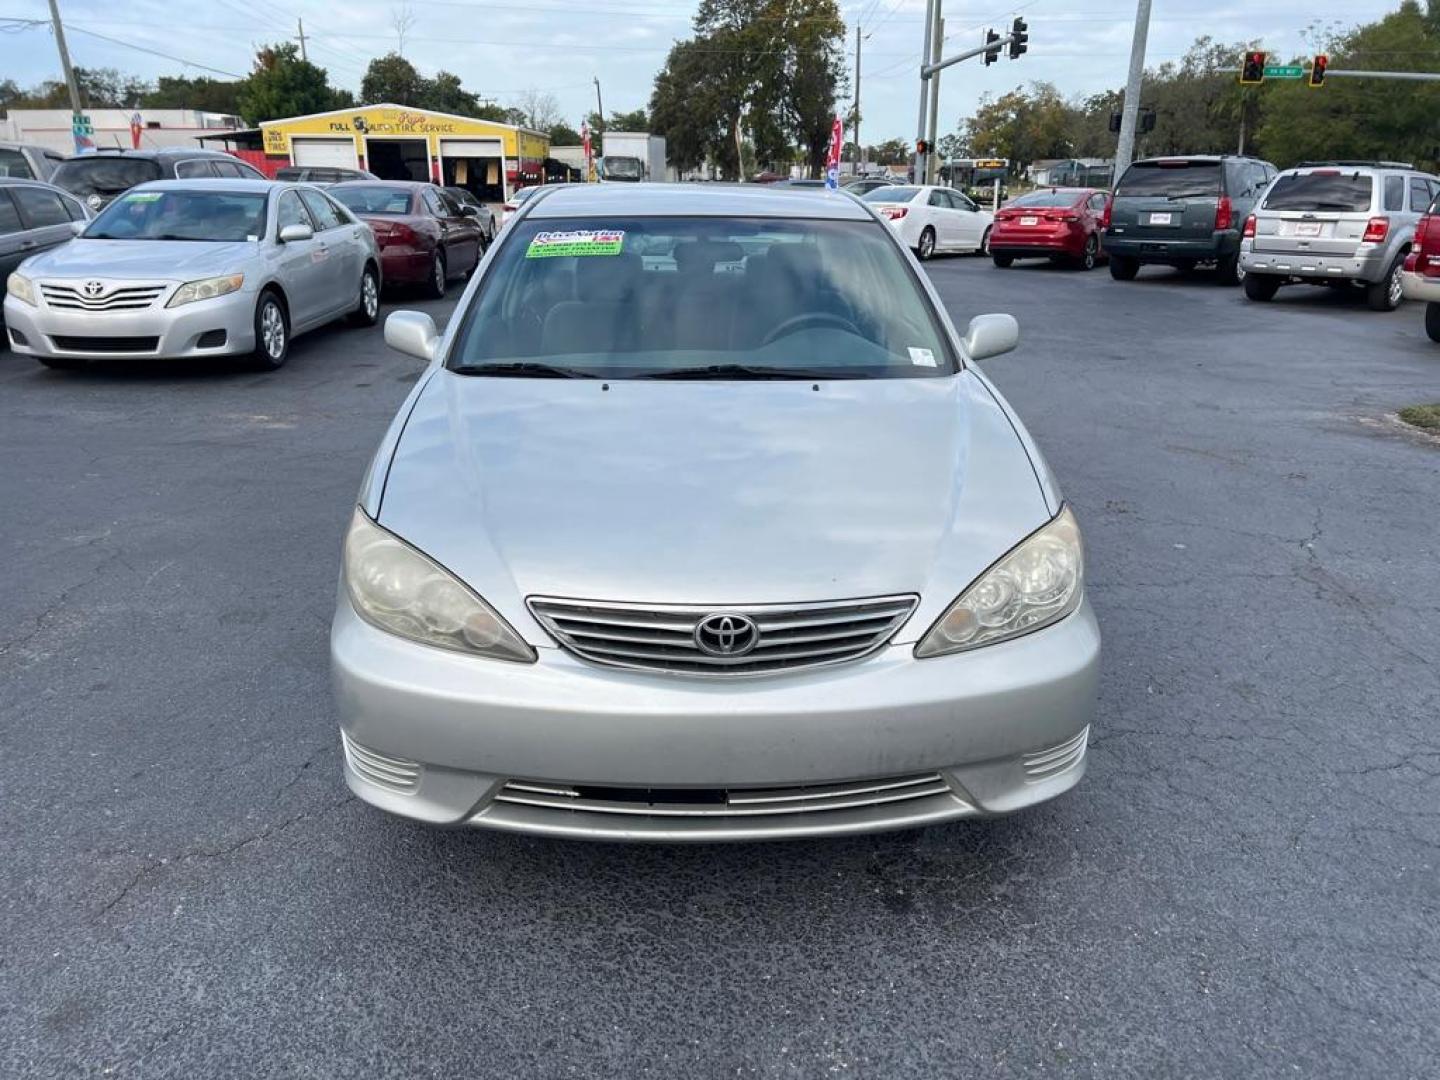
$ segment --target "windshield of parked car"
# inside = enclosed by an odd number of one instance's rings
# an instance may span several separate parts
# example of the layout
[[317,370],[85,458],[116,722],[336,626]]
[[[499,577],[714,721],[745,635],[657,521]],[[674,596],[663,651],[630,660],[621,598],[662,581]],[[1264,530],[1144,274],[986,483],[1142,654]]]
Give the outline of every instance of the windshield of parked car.
[[1263,209],[1281,211],[1336,211],[1363,212],[1369,210],[1372,202],[1374,181],[1370,175],[1356,174],[1343,174],[1337,171],[1321,171],[1303,174],[1289,174],[1281,176],[1275,183],[1264,202]]
[[865,201],[889,203],[902,203],[910,201],[918,194],[920,188],[912,186],[897,186],[892,185],[871,190],[860,197]]
[[1125,172],[1116,190],[1117,197],[1140,196],[1167,198],[1200,197],[1216,197],[1221,191],[1221,165],[1216,161],[1163,160],[1136,163]]
[[458,373],[549,377],[766,379],[934,377],[957,370],[931,305],[884,224],[872,221],[699,218],[530,219],[518,224],[499,249],[476,301],[465,310],[448,366]]
[[387,215],[405,215],[411,212],[411,194],[410,190],[375,186],[358,186],[331,189],[330,195],[357,214]]
[[109,157],[101,155],[66,161],[58,166],[51,179],[52,183],[78,195],[113,195],[145,182],[162,178],[162,169],[156,161],[146,158]]
[[1030,207],[1039,208],[1072,207],[1080,198],[1080,192],[1060,190],[1037,192],[1015,198],[1007,206],[1018,208]]
[[219,242],[258,241],[264,234],[267,195],[260,193],[166,189],[131,191],[111,203],[85,230],[83,238],[93,240],[162,240]]

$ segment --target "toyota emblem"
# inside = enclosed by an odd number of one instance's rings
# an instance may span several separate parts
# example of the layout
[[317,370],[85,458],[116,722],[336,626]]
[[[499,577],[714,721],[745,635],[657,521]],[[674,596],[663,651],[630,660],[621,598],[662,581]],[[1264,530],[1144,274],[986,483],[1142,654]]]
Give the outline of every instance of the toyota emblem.
[[92,298],[98,298],[104,291],[104,283],[98,280],[91,280],[84,283],[83,290],[86,296]]
[[759,629],[754,620],[742,614],[721,612],[707,615],[698,622],[694,632],[694,639],[698,648],[707,655],[722,658],[737,658],[748,654],[758,645],[760,637]]

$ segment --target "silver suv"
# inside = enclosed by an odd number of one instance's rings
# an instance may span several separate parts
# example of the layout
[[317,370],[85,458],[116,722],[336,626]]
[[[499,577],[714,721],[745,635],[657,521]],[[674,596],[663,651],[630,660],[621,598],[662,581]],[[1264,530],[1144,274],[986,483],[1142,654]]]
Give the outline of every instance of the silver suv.
[[1306,162],[1279,175],[1244,225],[1240,262],[1245,274],[1245,293],[1250,300],[1270,301],[1281,285],[1291,283],[1364,287],[1368,306],[1377,311],[1394,310],[1402,301],[1401,272],[1418,222],[1440,190],[1440,178],[1398,162]]

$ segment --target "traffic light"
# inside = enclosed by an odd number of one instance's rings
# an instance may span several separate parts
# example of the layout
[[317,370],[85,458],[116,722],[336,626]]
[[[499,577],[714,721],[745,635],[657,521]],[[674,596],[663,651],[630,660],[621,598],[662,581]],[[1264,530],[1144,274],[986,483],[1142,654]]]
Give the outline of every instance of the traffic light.
[[1117,111],[1110,114],[1109,123],[1109,130],[1113,133],[1119,133],[1121,129],[1123,120],[1122,113]]
[[1017,17],[1013,20],[1012,29],[1012,39],[1009,48],[1009,56],[1012,60],[1017,59],[1028,50],[1028,26],[1023,18]]
[[1308,81],[1308,85],[1313,88],[1320,88],[1324,82],[1328,65],[1328,55],[1314,55]]
[[1000,41],[1000,36],[997,32],[987,29],[986,34],[986,50],[984,56],[984,65],[988,66],[994,63],[998,59],[999,47],[997,43]]
[[1244,54],[1239,82],[1243,85],[1258,85],[1264,82],[1264,72],[1267,56],[1265,51],[1249,51]]
[[916,153],[922,155],[928,154],[930,150],[930,145],[927,140],[921,139],[916,141]]
[[1139,133],[1144,134],[1150,133],[1155,129],[1156,123],[1156,114],[1153,109],[1149,109],[1142,112],[1139,117],[1138,128]]

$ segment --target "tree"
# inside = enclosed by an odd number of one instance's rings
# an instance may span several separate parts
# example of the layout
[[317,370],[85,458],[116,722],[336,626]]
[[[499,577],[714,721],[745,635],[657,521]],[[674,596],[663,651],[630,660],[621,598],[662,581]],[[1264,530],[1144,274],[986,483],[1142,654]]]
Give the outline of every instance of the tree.
[[347,92],[339,91],[329,86],[326,70],[299,58],[297,45],[289,42],[261,48],[256,56],[254,70],[244,83],[239,95],[240,113],[249,124],[255,124],[274,119],[327,111],[353,104],[353,97]]
[[650,128],[649,119],[646,109],[640,108],[626,112],[613,112],[605,127],[610,130],[629,132],[646,132]]
[[203,76],[192,79],[184,76],[159,76],[155,89],[147,93],[141,102],[141,106],[147,108],[172,108],[191,109],[237,115],[241,112],[239,98],[243,83],[239,81],[223,81]]
[[[735,143],[730,137],[726,104],[709,78],[713,59],[699,42],[687,41],[673,45],[661,72],[656,77],[649,108],[651,130],[666,138],[668,162],[681,171],[693,170],[708,158],[721,166],[723,175],[738,176],[739,167]],[[592,113],[589,119],[592,133],[596,131],[596,115]]]
[[910,159],[911,155],[910,144],[903,139],[891,139],[877,145],[868,146],[865,157],[870,163],[878,165],[895,165],[906,164]]
[[475,117],[480,108],[479,97],[463,88],[459,76],[441,69],[432,79],[425,80],[420,101],[421,106],[436,111]]
[[561,121],[551,125],[548,134],[552,146],[574,146],[579,145],[583,142],[582,134]]
[[531,88],[517,95],[514,109],[524,118],[520,125],[539,131],[546,130],[561,119],[561,110],[556,96],[552,93]]
[[411,63],[398,53],[393,52],[371,60],[362,79],[360,95],[367,103],[390,103],[413,107],[420,107],[428,89],[427,81]]

